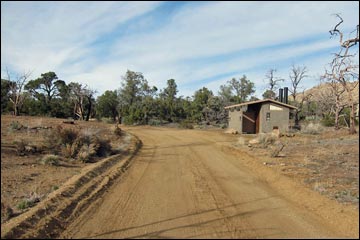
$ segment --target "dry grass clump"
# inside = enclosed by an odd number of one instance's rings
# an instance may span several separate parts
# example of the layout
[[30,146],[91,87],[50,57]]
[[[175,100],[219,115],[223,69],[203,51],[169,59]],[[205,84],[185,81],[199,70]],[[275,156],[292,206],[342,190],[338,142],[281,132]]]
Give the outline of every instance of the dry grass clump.
[[254,147],[266,148],[269,146],[267,145],[272,145],[277,139],[277,137],[272,134],[266,133],[260,133],[257,137],[249,141],[249,146]]
[[52,152],[56,154],[60,154],[64,157],[78,160],[82,162],[91,162],[94,157],[101,157],[108,156],[111,152],[111,147],[110,140],[106,139],[102,139],[99,135],[99,131],[95,129],[85,129],[81,131],[71,128],[65,128],[58,126],[48,134],[47,133],[46,139],[48,147]]
[[91,143],[91,144],[88,145],[86,144],[81,147],[77,155],[77,159],[81,161],[82,162],[87,163],[85,162],[90,162],[91,160],[96,154],[97,147],[96,144]]
[[45,137],[49,148],[57,147],[62,144],[70,144],[74,142],[77,137],[78,137],[79,133],[78,131],[72,128],[64,128],[60,125],[58,125],[55,129],[51,130]]
[[9,126],[9,129],[10,131],[15,130],[19,130],[23,128],[23,125],[17,121],[12,121]]
[[324,129],[319,123],[309,123],[309,124],[302,127],[301,132],[301,133],[306,134],[316,135],[321,133]]
[[98,146],[97,150],[96,151],[96,155],[99,157],[105,157],[111,154],[112,152],[112,148],[109,139],[106,139],[96,138],[96,143]]
[[108,156],[111,151],[111,147],[110,142],[109,140],[102,139],[99,137],[95,135],[89,136],[91,135],[81,135],[75,140],[76,141],[72,144],[75,145],[75,150],[77,157],[77,159],[83,162],[89,162],[94,156],[101,157]]
[[122,136],[122,132],[121,128],[118,127],[118,125],[116,125],[114,132],[115,135],[119,137]]
[[66,158],[74,158],[76,155],[78,150],[77,149],[77,145],[73,144],[65,144],[61,149],[61,155],[65,157]]
[[43,147],[40,145],[34,145],[34,143],[33,141],[30,145],[29,141],[30,141],[29,139],[25,139],[21,137],[17,137],[13,140],[12,144],[14,145],[11,147],[14,147],[16,151],[16,154],[20,156],[24,156],[26,155],[40,153],[43,151]]
[[1,204],[1,223],[2,223],[8,220],[12,217],[13,217],[13,209],[11,208],[7,205],[5,205],[2,201]]
[[67,144],[72,143],[78,138],[79,134],[79,132],[78,131],[71,128],[57,128],[59,129],[58,132],[61,144]]
[[22,200],[17,204],[17,208],[21,210],[24,210],[28,208],[32,207],[36,205],[36,203],[40,202],[40,201],[43,196],[43,195],[38,194],[35,192],[31,192],[27,198],[25,198]]
[[55,127],[57,128],[51,129],[51,130],[44,133],[44,142],[45,146],[47,149],[51,149],[52,152],[56,154],[58,153],[60,144],[61,144],[61,135],[62,127],[60,126]]
[[59,165],[60,161],[60,157],[58,155],[48,154],[44,156],[40,159],[40,163],[44,165],[57,166]]
[[249,141],[249,147],[262,148],[269,148],[271,158],[272,157],[279,157],[281,152],[285,146],[279,139],[279,134],[274,134],[273,132],[271,133],[261,133],[255,138]]
[[259,140],[259,144],[263,145],[264,146],[272,145],[277,139],[274,135],[270,134],[259,134],[258,139]]
[[28,142],[24,139],[17,139],[13,142],[15,145],[17,154],[20,156],[24,156],[25,155],[26,147],[27,145],[28,147]]
[[239,137],[237,143],[237,144],[242,145],[246,145],[246,141],[243,137]]

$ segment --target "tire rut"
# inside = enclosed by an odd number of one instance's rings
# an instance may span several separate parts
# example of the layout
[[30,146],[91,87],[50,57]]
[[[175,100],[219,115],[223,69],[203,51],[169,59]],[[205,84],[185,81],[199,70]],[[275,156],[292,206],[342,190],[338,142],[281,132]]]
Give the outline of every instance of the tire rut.
[[[231,200],[231,197],[226,194],[220,184],[214,176],[209,168],[203,163],[201,155],[197,151],[193,146],[188,148],[195,157],[193,162],[196,169],[196,175],[200,176],[199,183],[199,188],[204,188],[207,193],[211,195],[211,198],[216,207],[216,209],[220,216],[222,218],[227,229],[226,234],[230,233],[230,238],[240,238],[245,236],[241,234],[241,229],[246,230],[247,228],[246,237],[249,237],[249,233],[254,236],[256,236],[256,232],[250,229],[254,229],[252,225],[243,221],[240,222],[238,221],[234,223],[235,219],[238,215],[239,212],[243,212],[242,215],[247,213],[238,208],[238,204]],[[219,231],[220,235],[217,237],[223,237],[224,231]]]
[[103,193],[106,188],[110,186],[119,175],[126,170],[133,156],[141,146],[141,142],[137,137],[133,136],[133,145],[130,147],[129,156],[124,156],[124,154],[120,154],[109,157],[83,170],[86,172],[75,176],[67,181],[62,187],[50,194],[47,198],[25,213],[3,225],[1,236],[3,238],[56,238],[73,220],[79,216],[82,211],[89,207],[91,203]]

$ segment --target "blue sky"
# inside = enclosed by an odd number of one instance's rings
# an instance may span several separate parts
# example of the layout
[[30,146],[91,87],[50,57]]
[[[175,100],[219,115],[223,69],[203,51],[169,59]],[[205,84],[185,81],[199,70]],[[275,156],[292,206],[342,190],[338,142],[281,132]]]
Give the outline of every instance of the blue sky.
[[270,68],[277,69],[276,76],[286,79],[281,87],[290,86],[289,73],[292,65],[308,67],[308,76],[300,86],[306,88],[319,84],[319,77],[332,58],[332,54],[338,51],[338,39],[330,37],[329,31],[339,20],[332,14],[340,13],[344,20],[341,29],[347,34],[354,30],[359,18],[359,3],[355,1],[303,2],[142,2],[42,2],[7,2],[1,1],[1,78],[5,77],[5,68],[19,74],[25,71],[32,71],[31,79],[37,79],[43,72],[54,71],[62,79],[69,83],[73,81],[85,84],[102,94],[106,90],[115,90],[121,86],[122,77],[127,69],[141,72],[151,85],[155,85],[160,89],[164,88],[168,79],[175,78],[179,91],[178,95],[192,96],[195,91],[205,86],[217,94],[220,86],[232,78],[239,78],[245,75],[255,83],[256,95],[260,98],[266,87],[265,76]]

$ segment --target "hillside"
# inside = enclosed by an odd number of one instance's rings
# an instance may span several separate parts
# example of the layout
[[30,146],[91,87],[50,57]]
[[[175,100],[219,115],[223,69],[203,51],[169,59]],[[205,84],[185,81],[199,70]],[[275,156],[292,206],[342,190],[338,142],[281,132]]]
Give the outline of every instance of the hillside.
[[[312,96],[310,101],[319,102],[326,100],[330,100],[329,98],[331,95],[331,91],[332,91],[331,87],[329,83],[322,83],[309,89],[305,90],[305,96],[308,96],[310,93]],[[357,99],[357,103],[359,103],[359,83],[358,81],[353,83],[353,85],[356,85],[352,92],[354,99]],[[348,97],[346,92],[345,92],[342,99],[347,102]],[[298,99],[302,99],[304,95],[303,93],[299,93],[296,98]],[[288,100],[292,100],[290,95]]]

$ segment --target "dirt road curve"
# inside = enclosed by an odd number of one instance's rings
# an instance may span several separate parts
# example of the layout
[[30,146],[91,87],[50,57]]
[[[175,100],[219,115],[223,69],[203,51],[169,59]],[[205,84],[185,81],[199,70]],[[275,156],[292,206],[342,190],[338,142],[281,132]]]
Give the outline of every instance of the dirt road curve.
[[66,229],[60,237],[73,238],[322,238],[326,237],[337,238],[343,236],[335,232],[321,220],[310,211],[304,209],[288,201],[250,171],[245,168],[236,156],[225,151],[221,144],[228,142],[230,137],[218,132],[189,130],[174,130],[158,128],[129,128],[128,130],[143,140],[143,147],[134,159],[130,168],[125,175],[118,179],[102,198],[98,200],[72,224]]

